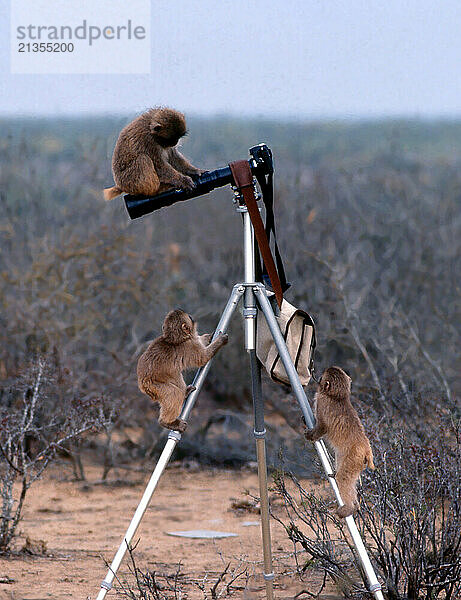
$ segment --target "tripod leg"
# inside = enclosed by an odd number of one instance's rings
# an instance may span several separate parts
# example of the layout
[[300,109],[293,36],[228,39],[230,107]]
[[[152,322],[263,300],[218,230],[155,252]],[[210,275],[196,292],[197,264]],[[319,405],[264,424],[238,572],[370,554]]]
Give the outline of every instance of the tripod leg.
[[[146,510],[160,478],[177,444],[181,438],[181,434],[176,431],[170,431],[166,444],[142,497],[124,537],[101,585],[97,600],[103,600],[110,589],[119,567]],[[220,332],[225,332],[228,326],[231,317],[244,291],[243,286],[235,285],[217,326],[213,338]],[[186,420],[190,413],[212,363],[211,359],[205,366],[198,370],[193,383],[196,389],[188,397],[182,411],[181,418]]]
[[261,522],[264,560],[264,576],[266,588],[266,594],[267,600],[273,600],[273,586],[274,574],[272,564],[271,537],[270,531],[269,508],[267,480],[266,448],[265,441],[265,436],[266,432],[264,420],[264,408],[261,385],[261,367],[256,355],[255,350],[249,350],[252,385],[252,391],[254,410],[254,433],[256,444],[261,515]]
[[[255,294],[268,325],[289,379],[294,393],[301,407],[306,423],[310,428],[314,427],[314,416],[285,343],[265,290],[261,284],[257,284],[254,288]],[[349,516],[345,519],[362,567],[361,571],[365,573],[369,591],[373,593],[377,600],[384,600],[380,585],[353,517]],[[316,450],[338,501],[339,505],[343,504],[335,478],[333,469],[324,442],[320,440],[314,444]]]
[[[238,304],[244,292],[244,287],[239,284],[235,285],[224,310],[219,321],[212,338],[212,341],[215,340],[219,333],[225,333],[227,329],[230,319]],[[191,392],[184,405],[180,417],[181,419],[187,421],[187,420],[202,387],[211,366],[212,358],[206,365],[198,370],[195,376],[192,385],[197,389]]]

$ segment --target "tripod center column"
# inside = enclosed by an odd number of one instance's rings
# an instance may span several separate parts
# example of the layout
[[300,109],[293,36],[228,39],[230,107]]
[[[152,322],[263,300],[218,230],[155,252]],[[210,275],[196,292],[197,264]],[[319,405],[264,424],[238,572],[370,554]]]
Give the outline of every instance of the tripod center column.
[[[240,206],[239,211],[243,213],[244,223],[244,282],[247,284],[255,283],[255,243],[254,232],[250,217],[246,206]],[[256,349],[256,317],[257,313],[256,302],[252,288],[248,285],[245,290],[243,312],[245,323],[245,347],[247,351]]]

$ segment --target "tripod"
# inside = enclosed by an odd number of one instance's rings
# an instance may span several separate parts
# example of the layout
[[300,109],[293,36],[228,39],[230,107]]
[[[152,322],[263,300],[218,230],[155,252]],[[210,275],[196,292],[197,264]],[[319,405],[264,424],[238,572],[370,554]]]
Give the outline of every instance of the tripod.
[[[226,332],[230,319],[242,299],[245,337],[245,349],[249,353],[254,415],[254,434],[256,445],[260,499],[262,539],[264,563],[264,576],[267,600],[274,600],[273,586],[274,574],[272,566],[271,538],[270,533],[265,436],[264,409],[261,387],[261,366],[256,356],[256,319],[258,309],[263,313],[275,343],[308,427],[314,428],[314,417],[276,319],[264,285],[255,280],[255,238],[252,223],[242,196],[236,191],[234,201],[237,206],[237,211],[243,215],[244,245],[244,281],[234,286],[215,331],[213,339],[221,332]],[[181,436],[178,431],[170,431],[164,448],[135,513],[101,586],[97,600],[103,600],[110,589],[119,567],[146,510],[160,478]],[[369,590],[377,600],[384,600],[380,586],[353,517],[349,516],[345,519],[356,550],[360,571]],[[196,389],[187,397],[180,416],[186,422],[196,401],[211,366],[211,361],[197,371],[193,383]],[[343,504],[334,475],[332,464],[324,443],[322,440],[313,443],[339,504]]]

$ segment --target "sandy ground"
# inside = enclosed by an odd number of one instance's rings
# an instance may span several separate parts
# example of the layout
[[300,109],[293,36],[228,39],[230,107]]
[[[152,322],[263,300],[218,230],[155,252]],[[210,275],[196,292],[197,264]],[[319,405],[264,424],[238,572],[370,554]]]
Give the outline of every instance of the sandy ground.
[[[265,597],[262,569],[261,527],[247,522],[258,522],[259,514],[231,509],[234,500],[248,500],[247,491],[258,497],[258,485],[255,469],[247,468],[237,471],[188,469],[172,464],[162,477],[136,536],[140,540],[134,552],[137,566],[143,570],[156,570],[160,584],[167,585],[162,575],[174,575],[180,560],[181,568],[177,586],[183,590],[178,598],[189,599],[211,598],[210,589],[230,561],[228,582],[232,573],[247,570],[231,587],[232,597],[253,600]],[[114,481],[112,485],[96,484],[102,469],[90,466],[86,470],[89,483],[69,481],[69,470],[50,469],[44,479],[34,484],[28,495],[16,545],[17,551],[24,545],[26,535],[33,540],[43,540],[46,545],[46,554],[26,555],[22,553],[6,558],[0,556],[0,580],[11,583],[0,583],[0,600],[78,599],[95,598],[106,571],[104,560],[111,561],[133,514],[149,477],[149,473],[131,472],[122,474],[126,484]],[[294,573],[293,548],[282,527],[272,519],[271,525],[276,583],[276,598],[292,598],[304,589],[316,591],[320,579],[314,575],[302,583]],[[215,540],[186,539],[168,536],[167,531],[209,529],[236,533],[239,537]],[[132,581],[125,560],[120,571],[121,580]],[[320,598],[331,600],[338,597],[331,589],[324,592]],[[106,598],[122,597],[115,591],[111,591]],[[35,550],[40,551],[40,545],[34,542]]]

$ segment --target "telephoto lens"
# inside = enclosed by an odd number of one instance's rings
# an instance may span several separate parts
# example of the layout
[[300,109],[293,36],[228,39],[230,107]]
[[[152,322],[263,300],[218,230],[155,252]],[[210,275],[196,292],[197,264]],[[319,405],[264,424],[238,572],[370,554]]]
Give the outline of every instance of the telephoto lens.
[[[131,219],[135,219],[164,207],[171,206],[177,202],[191,199],[211,192],[213,189],[234,183],[230,167],[226,166],[215,170],[206,172],[201,175],[194,178],[195,187],[191,190],[172,189],[160,194],[151,197],[128,195],[124,196],[125,203],[127,211]],[[273,173],[273,168],[272,153],[266,144],[260,144],[251,148],[249,152],[252,157],[248,162],[253,173],[257,176]]]

